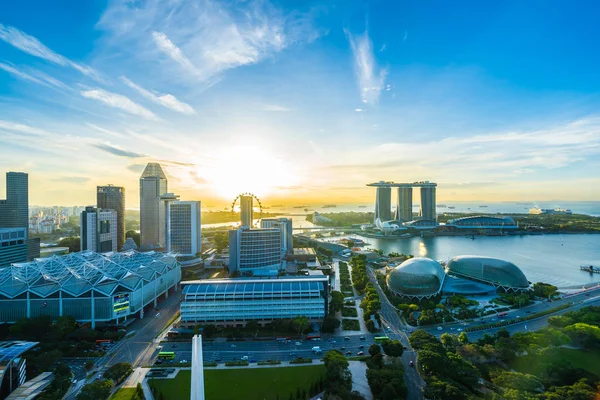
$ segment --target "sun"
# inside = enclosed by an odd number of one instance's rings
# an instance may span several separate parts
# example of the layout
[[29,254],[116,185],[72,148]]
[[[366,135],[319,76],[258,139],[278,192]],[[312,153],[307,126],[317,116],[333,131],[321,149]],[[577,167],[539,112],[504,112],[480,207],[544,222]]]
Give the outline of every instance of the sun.
[[230,200],[240,193],[249,192],[261,197],[273,194],[281,187],[293,185],[298,180],[287,162],[275,153],[270,152],[266,148],[254,145],[230,147],[214,156],[213,161],[204,173],[214,194],[224,199]]

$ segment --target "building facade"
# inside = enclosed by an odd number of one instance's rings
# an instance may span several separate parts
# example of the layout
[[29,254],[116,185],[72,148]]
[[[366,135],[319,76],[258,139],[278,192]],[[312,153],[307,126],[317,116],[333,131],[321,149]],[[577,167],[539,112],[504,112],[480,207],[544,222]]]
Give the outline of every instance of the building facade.
[[28,228],[29,224],[28,189],[28,174],[21,172],[6,172],[6,200],[0,200],[0,228]]
[[251,229],[243,225],[240,229],[229,231],[229,247],[230,251],[229,268],[230,273],[238,272],[241,274],[259,274],[276,275],[282,268],[281,243],[281,234],[280,230],[276,228],[268,229]]
[[168,204],[168,219],[169,223],[167,249],[168,252],[173,252],[185,256],[193,256],[201,251],[201,201],[177,201]]
[[140,247],[143,249],[152,249],[166,247],[166,224],[165,207],[161,207],[161,195],[167,193],[167,179],[160,165],[156,163],[149,163],[146,167],[140,178]]
[[288,218],[267,218],[261,220],[261,228],[265,229],[269,229],[274,228],[280,230],[281,240],[281,247],[282,257],[294,254],[293,241],[293,230],[292,219]]
[[253,225],[253,197],[248,195],[240,195],[240,210],[241,226],[245,226],[252,227]]
[[[26,228],[0,228],[0,266],[7,266],[13,263],[23,262],[27,261],[27,247]],[[38,249],[38,255],[39,253],[39,247]]]
[[97,186],[97,207],[101,209],[106,209],[115,210],[117,214],[117,224],[116,228],[117,240],[117,245],[116,250],[120,252],[126,240],[125,215],[126,195],[124,187],[108,185],[106,186]]
[[0,323],[13,323],[22,318],[32,318],[45,315],[55,318],[62,316],[71,316],[80,322],[91,322],[93,329],[97,322],[122,321],[131,315],[139,313],[139,317],[143,318],[145,307],[151,304],[156,307],[158,298],[163,295],[167,298],[169,289],[176,288],[181,278],[181,267],[174,255],[156,252],[139,253],[134,251],[101,254],[89,251],[84,251],[61,256],[55,256],[0,268]]
[[94,207],[86,207],[86,210],[81,213],[80,224],[80,245],[81,251],[87,250],[102,253],[117,251],[117,212],[114,210],[99,209]]
[[183,298],[181,304],[181,323],[185,326],[194,326],[200,323],[210,323],[226,325],[245,325],[247,321],[259,321],[259,323],[267,323],[277,319],[291,319],[298,316],[305,316],[312,320],[318,320],[323,318],[327,315],[329,290],[327,277],[323,275],[314,275],[289,278],[265,279],[248,279],[244,278],[216,280],[206,280],[182,282]]

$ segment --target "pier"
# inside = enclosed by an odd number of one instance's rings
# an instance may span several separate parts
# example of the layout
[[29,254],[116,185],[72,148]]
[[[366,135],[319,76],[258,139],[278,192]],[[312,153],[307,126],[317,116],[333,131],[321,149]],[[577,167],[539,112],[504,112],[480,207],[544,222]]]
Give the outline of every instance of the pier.
[[586,266],[588,265],[583,265],[579,268],[583,271],[585,271],[591,273],[600,273],[600,268],[592,266],[593,265]]

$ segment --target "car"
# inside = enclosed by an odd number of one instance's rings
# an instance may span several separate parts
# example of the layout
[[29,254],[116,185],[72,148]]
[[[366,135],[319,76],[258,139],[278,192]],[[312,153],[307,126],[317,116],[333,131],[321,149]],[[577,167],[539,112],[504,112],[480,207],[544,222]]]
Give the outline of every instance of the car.
[[458,332],[462,332],[464,330],[462,328],[458,328],[457,330]]
[[158,345],[156,349],[159,350],[161,350],[163,347],[164,346]]
[[451,327],[450,330],[452,330],[452,331],[456,328]]
[[258,361],[255,359],[251,359],[250,358],[249,363],[255,363]]
[[410,362],[409,360],[409,365],[412,366],[414,366],[414,364],[412,360]]
[[291,357],[296,357],[296,353],[293,352],[291,353],[290,354]]
[[223,360],[220,358],[215,358],[215,362],[220,362]]
[[443,330],[444,329],[440,326],[438,326],[437,329],[439,331]]
[[351,339],[348,337],[344,337],[344,340],[348,341]]
[[243,361],[248,361],[249,359],[249,357],[247,356],[242,356],[241,359]]
[[350,351],[346,351],[345,355],[346,353],[346,355],[350,355],[353,353]]
[[155,318],[159,318],[161,314],[159,313],[157,313],[155,317]]
[[163,362],[163,360],[161,359],[159,359],[154,363],[158,364],[162,364]]
[[360,349],[364,349],[364,345],[360,345],[359,348]]
[[74,384],[78,383],[77,382],[77,379],[73,379],[72,382]]
[[295,341],[295,345],[297,346],[301,346],[302,344],[302,343],[297,341],[296,343]]
[[235,344],[231,344],[231,348],[236,348],[237,346]]
[[180,363],[187,363],[188,361],[184,359],[185,360],[181,360]]
[[362,341],[365,341],[367,339],[363,336],[362,335],[359,339]]
[[359,351],[358,353],[357,351],[357,355],[361,356],[365,354],[364,353],[363,351]]
[[174,344],[173,343],[172,348],[178,348],[178,344]]
[[341,347],[340,350],[345,350],[345,347]]

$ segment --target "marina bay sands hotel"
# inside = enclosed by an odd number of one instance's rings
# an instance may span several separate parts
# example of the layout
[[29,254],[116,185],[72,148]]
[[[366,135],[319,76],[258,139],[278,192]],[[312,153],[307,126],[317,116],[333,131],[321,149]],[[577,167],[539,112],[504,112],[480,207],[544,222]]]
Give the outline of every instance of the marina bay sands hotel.
[[[437,184],[428,181],[424,181],[411,183],[400,183],[380,181],[380,182],[367,184],[367,186],[376,187],[376,198],[374,222],[377,225],[387,221],[396,221],[404,223],[414,220],[412,211],[413,205],[413,188],[420,188],[420,194],[421,200],[419,216],[419,220],[430,221],[436,221],[436,190]],[[395,214],[392,218],[391,209],[391,200],[392,188],[397,188],[397,205]]]

